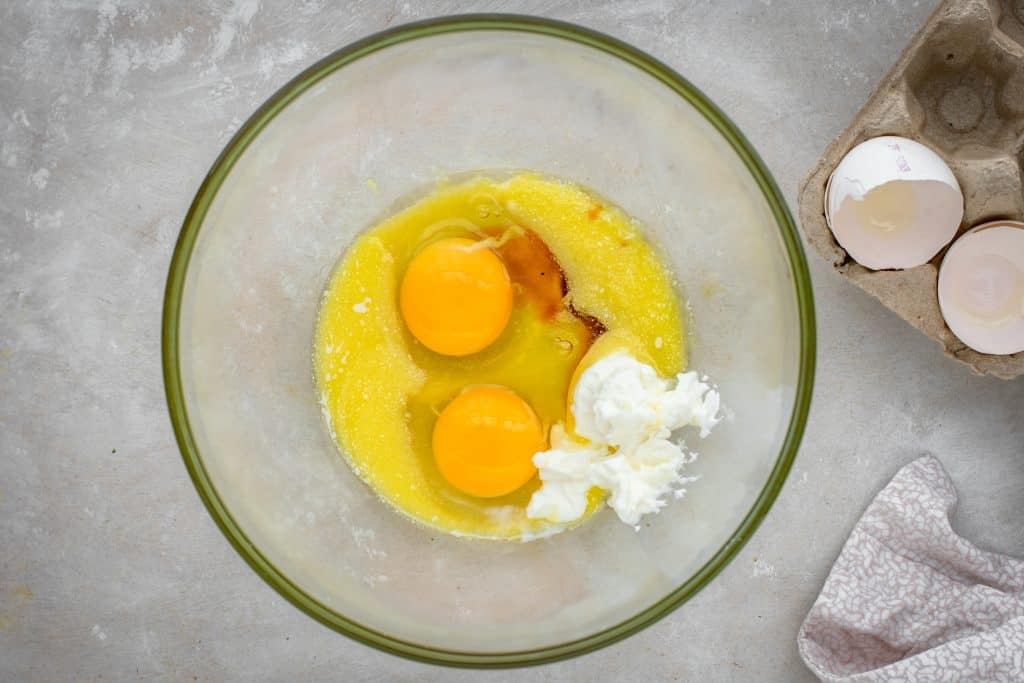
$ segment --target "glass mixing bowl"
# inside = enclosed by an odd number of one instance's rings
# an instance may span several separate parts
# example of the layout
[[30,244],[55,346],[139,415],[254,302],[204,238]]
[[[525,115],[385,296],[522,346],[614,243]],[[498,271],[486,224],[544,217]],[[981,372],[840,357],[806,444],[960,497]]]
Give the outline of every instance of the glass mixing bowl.
[[[206,506],[234,547],[267,582],[307,614],[357,640],[406,657],[455,665],[504,666],[542,662],[586,652],[635,632],[677,607],[714,577],[750,536],[778,494],[794,457],[809,408],[815,347],[812,296],[804,255],[784,201],[763,163],[731,122],[688,82],[648,55],[609,37],[563,23],[524,17],[467,15],[399,27],[341,49],[286,84],[241,127],[204,180],[185,221],[169,273],[163,323],[163,361],[170,413],[183,458]],[[327,432],[313,383],[312,338],[320,297],[334,266],[358,233],[446,177],[481,170],[503,173],[526,168],[577,182],[609,198],[638,220],[674,271],[692,309],[690,367],[706,373],[719,385],[728,418],[699,447],[701,458],[687,471],[700,477],[687,494],[634,531],[605,509],[577,530],[527,544],[463,540],[418,527],[382,503],[347,467]]]

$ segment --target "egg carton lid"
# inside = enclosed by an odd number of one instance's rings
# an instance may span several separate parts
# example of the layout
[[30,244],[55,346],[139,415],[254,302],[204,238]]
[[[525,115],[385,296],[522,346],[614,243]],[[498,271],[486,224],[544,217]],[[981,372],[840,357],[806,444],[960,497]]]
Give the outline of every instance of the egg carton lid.
[[864,140],[884,135],[895,135],[919,141],[934,150],[949,164],[964,192],[965,212],[956,237],[976,225],[996,220],[1024,220],[1024,5],[1015,0],[945,0],[930,16],[848,126],[829,146],[802,182],[797,196],[800,222],[807,241],[835,270],[943,347],[948,356],[969,366],[975,373],[1010,379],[1024,375],[1024,352],[1004,356],[978,353],[961,342],[945,324],[938,305],[937,286],[938,272],[945,248],[926,265],[904,270],[870,270],[856,263],[837,243],[827,225],[824,213],[825,191],[831,172],[850,149]]

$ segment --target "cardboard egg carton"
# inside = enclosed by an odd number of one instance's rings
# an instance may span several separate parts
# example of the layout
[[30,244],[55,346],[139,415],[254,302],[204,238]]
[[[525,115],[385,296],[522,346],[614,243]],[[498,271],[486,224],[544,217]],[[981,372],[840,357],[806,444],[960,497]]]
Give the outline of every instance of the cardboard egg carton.
[[935,150],[950,166],[964,191],[965,211],[957,236],[973,226],[997,219],[1024,220],[1024,4],[1019,0],[945,0],[915,36],[850,125],[830,145],[802,183],[798,200],[800,218],[807,240],[834,269],[944,347],[947,355],[970,366],[977,373],[1008,379],[1024,374],[1024,352],[1006,356],[984,355],[965,346],[943,322],[937,299],[937,275],[945,249],[928,263],[913,269],[873,271],[858,265],[835,241],[824,216],[824,194],[829,175],[846,153],[861,141],[883,135],[894,135],[915,139]]

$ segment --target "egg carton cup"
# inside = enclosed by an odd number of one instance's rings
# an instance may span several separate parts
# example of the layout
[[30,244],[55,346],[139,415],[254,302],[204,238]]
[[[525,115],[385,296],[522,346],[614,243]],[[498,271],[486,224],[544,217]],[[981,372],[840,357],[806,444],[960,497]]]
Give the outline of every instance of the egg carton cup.
[[850,149],[865,140],[888,134],[914,139],[931,148],[949,164],[964,193],[965,212],[956,237],[972,227],[994,220],[1024,220],[1024,2],[1020,0],[946,0],[932,14],[847,128],[828,147],[802,183],[798,197],[799,214],[806,239],[835,270],[944,347],[946,355],[970,366],[975,373],[1011,379],[1024,374],[1024,352],[1002,356],[979,353],[963,344],[945,324],[938,305],[937,286],[939,266],[948,246],[924,265],[904,270],[870,270],[856,263],[834,239],[823,212],[826,187],[831,172]]

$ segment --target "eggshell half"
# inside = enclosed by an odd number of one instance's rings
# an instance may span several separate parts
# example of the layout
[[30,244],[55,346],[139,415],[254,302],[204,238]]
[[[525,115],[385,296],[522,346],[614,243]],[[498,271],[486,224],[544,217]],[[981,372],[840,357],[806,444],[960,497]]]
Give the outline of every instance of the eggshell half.
[[959,339],[974,350],[988,354],[1007,355],[1024,351],[1024,223],[1012,221],[998,221],[979,226],[965,233],[950,247],[943,259],[938,278],[938,298],[941,312],[948,326]]
[[911,268],[928,262],[954,237],[963,217],[963,194],[952,171],[942,158],[929,148],[915,141],[895,136],[883,136],[860,143],[845,156],[830,176],[825,192],[825,218],[838,243],[860,264],[874,270]]

